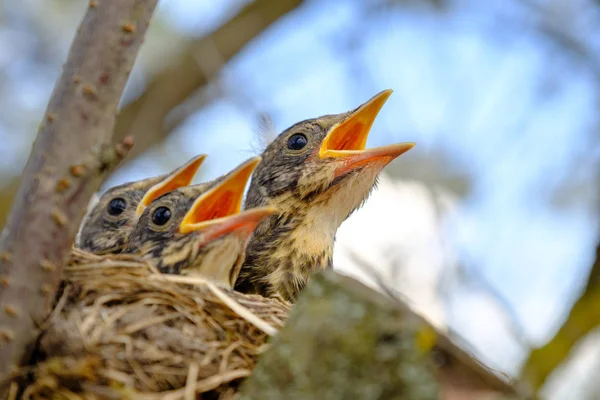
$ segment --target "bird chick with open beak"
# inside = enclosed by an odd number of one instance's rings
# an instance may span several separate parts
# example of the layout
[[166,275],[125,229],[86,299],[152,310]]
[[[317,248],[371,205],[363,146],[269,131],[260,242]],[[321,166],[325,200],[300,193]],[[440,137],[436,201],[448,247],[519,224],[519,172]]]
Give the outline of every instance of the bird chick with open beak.
[[401,143],[369,149],[365,148],[369,131],[378,113],[392,91],[386,90],[378,94],[354,110],[343,114],[329,115],[300,122],[281,133],[266,149],[262,155],[263,160],[253,174],[245,204],[246,209],[262,206],[277,206],[278,212],[265,220],[256,229],[248,245],[246,258],[235,287],[239,291],[270,296],[279,295],[288,300],[294,300],[298,292],[305,286],[311,273],[331,266],[335,234],[342,222],[365,201],[375,185],[378,174],[389,162],[412,148],[415,143]]
[[236,280],[244,258],[246,245],[251,234],[261,220],[275,212],[275,208],[268,206],[240,212],[245,188],[251,174],[260,161],[260,156],[247,161],[226,175],[207,183],[180,188],[164,195],[157,199],[144,211],[131,235],[127,252],[140,254],[151,262],[163,273],[199,276],[209,279],[221,285],[232,288]]
[[98,254],[118,253],[122,252],[139,217],[147,206],[155,199],[172,190],[189,185],[206,156],[205,154],[194,157],[182,166],[167,174],[142,180],[125,183],[107,190],[90,210],[82,222],[75,246],[81,249]]

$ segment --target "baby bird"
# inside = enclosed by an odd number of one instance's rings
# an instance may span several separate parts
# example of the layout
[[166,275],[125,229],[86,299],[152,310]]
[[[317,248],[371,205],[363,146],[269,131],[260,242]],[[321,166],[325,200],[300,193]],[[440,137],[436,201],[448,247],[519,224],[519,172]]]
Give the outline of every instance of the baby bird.
[[190,184],[198,169],[207,155],[200,155],[193,158],[184,165],[167,174],[134,182],[130,182],[111,188],[104,193],[88,213],[82,222],[75,246],[81,249],[98,254],[120,253],[126,245],[130,234],[137,220],[147,206],[155,199],[170,191]]
[[366,200],[374,186],[379,172],[392,160],[412,148],[415,143],[402,143],[369,149],[365,149],[369,131],[380,109],[391,94],[391,89],[378,94],[354,110],[343,114],[329,115],[300,122],[281,133],[266,149],[262,155],[263,160],[253,174],[245,205],[246,209],[268,205],[277,207],[277,213],[265,219],[256,229],[247,247],[246,257],[235,288],[245,293],[257,293],[267,296],[280,295],[291,302],[307,282],[311,273],[331,266],[335,234],[342,222]]
[[142,214],[131,236],[127,252],[140,254],[152,262],[162,273],[200,276],[210,279],[223,286],[232,288],[237,277],[243,261],[247,242],[256,225],[266,216],[272,215],[276,210],[272,207],[262,207],[240,212],[245,187],[250,176],[260,161],[260,156],[247,161],[231,172],[211,182],[180,188],[166,194],[155,200]]

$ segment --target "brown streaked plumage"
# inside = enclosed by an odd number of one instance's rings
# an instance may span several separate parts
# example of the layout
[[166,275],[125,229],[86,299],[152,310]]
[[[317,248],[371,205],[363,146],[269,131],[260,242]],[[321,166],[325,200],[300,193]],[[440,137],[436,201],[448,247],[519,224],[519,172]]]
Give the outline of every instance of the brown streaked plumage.
[[100,197],[98,201],[88,212],[82,223],[75,246],[84,250],[99,254],[118,253],[122,251],[126,245],[130,234],[137,220],[144,210],[153,200],[170,191],[190,184],[196,172],[206,157],[206,155],[200,155],[189,160],[186,164],[167,174],[133,182],[129,182],[109,189]]
[[262,207],[240,212],[245,187],[251,174],[260,161],[259,156],[244,163],[231,172],[211,182],[180,188],[164,195],[157,199],[144,211],[132,233],[127,251],[140,254],[151,262],[163,273],[201,276],[231,288],[235,281],[244,258],[246,244],[256,225],[265,217],[275,212],[274,207]]
[[342,222],[366,200],[375,183],[379,172],[392,160],[413,147],[414,143],[403,143],[365,150],[368,133],[377,114],[391,93],[388,89],[380,93],[353,111],[299,122],[283,132],[268,146],[262,155],[263,160],[254,172],[245,204],[246,208],[270,205],[278,208],[277,214],[267,218],[257,227],[247,247],[247,255],[235,287],[238,291],[262,294],[268,296],[279,295],[293,301],[298,291],[304,287],[313,271],[320,270],[331,266],[335,233]]

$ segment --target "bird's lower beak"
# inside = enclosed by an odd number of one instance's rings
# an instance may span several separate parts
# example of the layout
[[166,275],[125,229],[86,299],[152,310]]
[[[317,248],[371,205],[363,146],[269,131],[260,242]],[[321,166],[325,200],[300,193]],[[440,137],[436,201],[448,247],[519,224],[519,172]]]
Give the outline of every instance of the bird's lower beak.
[[198,197],[184,217],[178,230],[183,234],[202,229],[214,220],[239,213],[241,208],[243,196],[247,182],[256,167],[261,161],[261,157],[256,157],[247,161],[231,172],[219,181],[208,191]]
[[202,163],[205,159],[207,155],[203,154],[195,157],[179,168],[168,175],[164,179],[153,186],[147,191],[138,205],[136,212],[137,216],[141,215],[145,208],[149,206],[152,201],[161,196],[171,191],[181,187],[188,186],[192,181],[194,176]]
[[335,177],[341,176],[362,166],[375,164],[382,168],[398,156],[406,152],[414,147],[415,143],[400,143],[374,148],[350,152],[342,156],[339,156],[338,165],[335,170]]
[[319,150],[319,158],[324,159],[334,159],[340,163],[335,172],[336,177],[344,174],[365,164],[380,163],[382,167],[395,158],[414,147],[415,143],[401,143],[370,149],[365,149],[368,136],[373,123],[379,112],[393,91],[388,89],[379,93],[358,108],[339,123],[331,128],[323,141]]
[[188,226],[188,229],[195,231],[202,231],[202,245],[217,239],[228,234],[237,234],[242,240],[247,241],[257,226],[264,218],[273,214],[278,210],[274,207],[268,206],[266,207],[261,207],[243,211],[239,213],[221,218],[211,220]]

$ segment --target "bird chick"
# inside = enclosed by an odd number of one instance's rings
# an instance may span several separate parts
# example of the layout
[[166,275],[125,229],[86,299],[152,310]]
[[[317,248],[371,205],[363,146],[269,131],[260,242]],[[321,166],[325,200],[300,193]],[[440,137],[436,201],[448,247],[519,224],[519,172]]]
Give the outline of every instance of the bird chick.
[[211,182],[180,188],[164,195],[157,199],[144,211],[132,233],[127,252],[139,254],[150,261],[163,273],[199,276],[209,279],[232,289],[243,261],[247,242],[256,225],[265,217],[275,212],[274,207],[262,207],[240,212],[245,187],[251,174],[260,161],[260,156],[247,161],[231,172]]
[[331,266],[335,233],[342,222],[365,201],[375,184],[379,172],[392,160],[412,148],[415,143],[402,143],[369,149],[365,148],[369,131],[380,109],[391,94],[391,89],[381,92],[353,111],[335,115],[327,115],[297,123],[279,135],[266,149],[262,155],[263,160],[253,174],[245,204],[246,208],[271,205],[277,207],[277,213],[266,219],[257,227],[247,247],[246,258],[235,287],[241,292],[258,293],[267,296],[279,295],[292,301],[307,282],[311,273]]
[[189,160],[186,164],[167,174],[142,180],[122,184],[109,189],[100,197],[98,201],[89,211],[82,223],[74,246],[97,254],[120,253],[126,245],[130,234],[134,227],[137,220],[147,206],[155,199],[170,191],[190,184],[198,169],[207,155],[200,155]]

